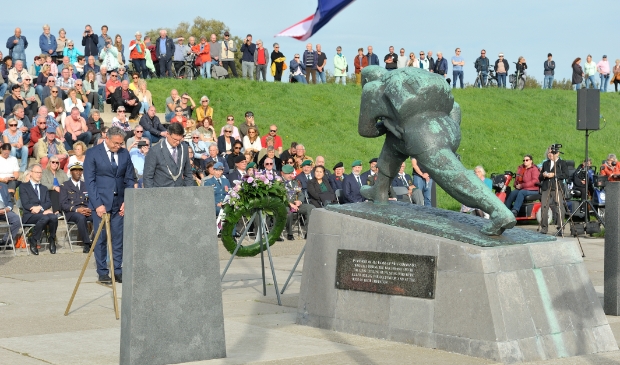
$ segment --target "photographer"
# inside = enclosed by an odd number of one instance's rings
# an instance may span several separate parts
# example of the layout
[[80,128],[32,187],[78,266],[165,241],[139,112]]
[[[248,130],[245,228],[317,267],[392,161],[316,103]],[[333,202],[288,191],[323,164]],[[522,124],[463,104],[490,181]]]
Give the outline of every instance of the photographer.
[[242,77],[252,80],[254,79],[255,66],[254,61],[254,57],[256,50],[256,44],[252,43],[252,35],[248,34],[244,40],[242,47],[241,45],[242,59]]
[[573,176],[574,189],[578,190],[581,194],[580,196],[587,200],[588,198],[586,194],[586,170],[588,175],[588,189],[591,193],[593,190],[593,185],[594,173],[591,167],[592,163],[592,159],[590,157],[588,160],[578,166]]
[[563,218],[565,214],[565,210],[563,202],[563,180],[568,178],[568,168],[566,162],[559,158],[560,151],[559,150],[562,146],[559,144],[553,144],[547,150],[547,155],[548,159],[543,163],[539,177],[541,182],[542,198],[542,215],[540,232],[545,235],[548,230],[548,212],[551,207],[553,218],[559,228],[562,224]]
[[609,154],[605,162],[600,169],[600,175],[608,177],[608,181],[620,181],[620,167],[617,163],[617,159],[615,154]]
[[90,55],[91,56],[97,57],[99,52],[98,51],[98,45],[99,37],[93,33],[92,29],[90,25],[86,25],[85,30],[83,33],[82,46],[84,46],[84,55],[87,59]]
[[531,155],[525,155],[523,159],[523,164],[517,168],[517,173],[514,185],[515,189],[511,191],[505,202],[506,207],[511,210],[515,217],[517,216],[520,209],[526,196],[538,194],[539,176],[540,173],[537,166],[533,163],[533,159]]

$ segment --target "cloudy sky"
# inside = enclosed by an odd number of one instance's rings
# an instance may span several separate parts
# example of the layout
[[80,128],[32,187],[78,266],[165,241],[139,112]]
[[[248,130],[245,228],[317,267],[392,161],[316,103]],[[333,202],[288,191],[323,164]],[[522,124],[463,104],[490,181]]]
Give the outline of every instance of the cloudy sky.
[[[404,0],[380,1],[356,0],[307,42],[320,43],[328,57],[328,68],[332,68],[332,60],[337,46],[342,46],[343,52],[351,64],[358,48],[372,45],[382,59],[390,45],[410,51],[443,51],[445,57],[452,57],[455,47],[460,47],[466,62],[465,81],[472,83],[475,76],[474,62],[484,47],[493,62],[501,51],[512,64],[520,56],[525,56],[529,73],[541,81],[547,52],[553,53],[556,64],[556,78],[571,78],[571,60],[592,54],[597,63],[605,53],[612,64],[620,55],[613,33],[601,29],[598,21],[617,8],[617,0],[600,0],[590,6],[584,2],[561,0],[534,1],[534,0],[490,2],[463,0],[426,1]],[[18,25],[31,44],[27,53],[29,60],[39,53],[38,40],[44,23],[49,23],[55,36],[60,26],[66,29],[69,38],[80,40],[85,24],[90,23],[97,32],[102,23],[109,26],[111,34],[121,34],[126,45],[136,32],[161,27],[176,27],[180,21],[192,21],[195,16],[223,21],[235,36],[243,37],[252,32],[254,39],[261,38],[271,51],[271,43],[278,41],[288,60],[305,49],[305,42],[287,38],[274,38],[275,34],[314,13],[317,5],[317,0],[278,1],[270,0],[255,1],[237,0],[233,2],[189,0],[177,2],[154,0],[133,3],[129,7],[127,1],[92,2],[67,0],[60,3],[38,0],[31,0],[27,4],[13,1],[3,3],[3,21],[0,25],[0,48],[6,56],[5,42]]]

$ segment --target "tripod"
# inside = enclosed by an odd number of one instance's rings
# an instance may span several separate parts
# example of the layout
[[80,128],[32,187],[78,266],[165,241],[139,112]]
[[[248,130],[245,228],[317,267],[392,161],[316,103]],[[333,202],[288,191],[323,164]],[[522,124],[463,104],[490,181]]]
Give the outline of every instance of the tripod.
[[[590,210],[591,208],[599,224],[605,226],[597,211],[592,204],[590,200],[587,196],[589,188],[589,172],[588,174],[589,167],[587,165],[589,158],[589,135],[592,132],[586,129],[585,132],[585,158],[584,162],[585,176],[585,194],[582,194],[581,201],[579,205],[569,217],[567,221],[563,224],[560,230],[563,230],[566,225],[570,222],[572,227],[574,225],[573,216],[578,212],[585,206],[585,223],[587,224],[590,220]],[[575,230],[574,236],[579,239]],[[585,255],[582,248],[583,258]],[[579,242],[581,247],[580,240]]]
[[[542,218],[539,224],[539,231],[541,230],[543,221],[545,221],[545,215],[549,215],[547,211],[551,208],[550,199],[555,203],[554,207],[557,211],[556,219],[558,226],[563,220],[562,208],[566,211],[568,207],[563,195],[562,186],[559,184],[557,176],[557,166],[560,159],[552,161],[550,157],[549,161],[554,162],[553,169],[553,176],[548,187],[549,194],[548,194],[546,199],[541,208]],[[550,151],[553,155],[561,153],[559,150],[555,150],[555,154],[553,148]],[[556,235],[561,234],[563,238],[563,232],[561,228],[554,234]],[[553,218],[553,208],[551,215]],[[547,216],[546,219],[548,222],[549,217]],[[547,172],[543,172],[544,175]]]
[[262,272],[263,294],[265,296],[267,295],[266,288],[266,281],[264,261],[264,257],[263,242],[265,242],[271,269],[276,294],[278,302],[278,305],[282,305],[279,291],[272,257],[270,249],[269,240],[266,223],[263,211],[259,209],[255,211],[240,237],[238,238],[236,247],[231,256],[221,276],[221,281],[223,281],[228,269],[236,255],[252,224],[256,220],[258,220],[258,226],[257,239],[259,242],[260,247],[261,265]]
[[119,320],[119,314],[118,301],[115,276],[114,271],[114,265],[111,239],[110,218],[109,213],[103,213],[102,220],[97,231],[93,242],[92,242],[90,250],[85,261],[81,272],[67,307],[64,315],[68,316],[72,304],[92,254],[97,243],[103,227],[105,224],[106,231],[108,252],[110,259],[110,271],[112,280],[112,284],[114,303],[114,307],[116,319]]

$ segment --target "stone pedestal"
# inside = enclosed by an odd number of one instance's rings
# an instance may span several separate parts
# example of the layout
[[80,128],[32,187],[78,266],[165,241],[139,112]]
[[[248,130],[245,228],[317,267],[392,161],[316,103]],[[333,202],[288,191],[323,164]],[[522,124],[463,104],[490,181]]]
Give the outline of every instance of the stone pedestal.
[[153,365],[181,363],[226,357],[221,284],[216,229],[214,222],[215,212],[213,191],[211,187],[128,189],[125,195],[124,246],[120,365]]
[[[297,319],[298,324],[396,341],[509,363],[541,360],[617,350],[616,342],[589,277],[576,242],[564,238],[556,241],[493,247],[481,247],[323,209],[315,209],[312,214],[305,254]],[[427,298],[362,291],[337,289],[337,256],[352,253],[342,250],[352,250],[385,253],[411,254],[436,258],[435,292],[428,290]],[[400,207],[396,206],[393,213],[398,216]]]
[[619,277],[620,264],[620,183],[616,182],[612,182],[606,184],[605,191],[606,196],[605,213],[605,235],[604,258],[604,309],[606,314],[616,316],[620,315],[620,275]]

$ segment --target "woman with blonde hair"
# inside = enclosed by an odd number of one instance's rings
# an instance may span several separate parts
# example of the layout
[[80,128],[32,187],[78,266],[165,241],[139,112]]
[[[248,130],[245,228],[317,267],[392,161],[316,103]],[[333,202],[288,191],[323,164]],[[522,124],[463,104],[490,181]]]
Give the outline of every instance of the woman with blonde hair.
[[62,63],[63,56],[64,56],[63,52],[67,44],[68,40],[66,37],[66,32],[64,28],[60,28],[59,31],[59,36],[56,40],[56,45],[57,43],[55,56],[53,56],[53,61],[57,63],[57,65]]
[[93,109],[99,109],[99,96],[98,94],[99,90],[99,86],[95,72],[91,68],[86,74],[83,83],[85,93],[86,91],[88,102],[92,103],[91,104]]
[[414,52],[411,52],[409,56],[410,57],[406,64],[406,67],[414,67],[419,68],[419,61],[420,60],[416,59],[415,54]]
[[68,162],[65,167],[65,171],[67,171],[67,177],[71,177],[70,171],[69,173],[67,169],[75,164],[78,164],[84,166],[85,155],[87,148],[86,144],[82,141],[78,141],[73,144],[74,155],[70,156]]
[[[139,79],[137,82],[137,89],[135,93],[141,103],[141,107],[139,113],[141,118],[143,114],[147,113],[150,106],[153,105],[152,100],[152,96],[151,92],[147,88],[147,82],[143,79]],[[134,77],[138,74],[134,73]]]
[[68,179],[65,173],[61,170],[60,162],[57,156],[50,157],[46,167],[43,171],[41,179],[41,184],[48,188],[51,202],[52,204],[52,210],[56,215],[60,210],[60,186]]

